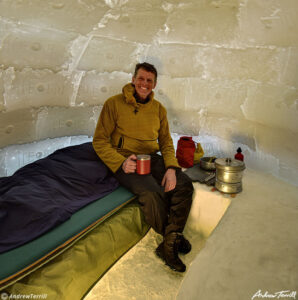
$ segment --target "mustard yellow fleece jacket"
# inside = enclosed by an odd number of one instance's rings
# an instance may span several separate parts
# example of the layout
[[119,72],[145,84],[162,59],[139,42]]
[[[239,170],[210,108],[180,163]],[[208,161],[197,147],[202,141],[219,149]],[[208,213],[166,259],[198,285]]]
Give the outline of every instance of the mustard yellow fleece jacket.
[[121,94],[111,97],[105,102],[98,120],[93,139],[93,147],[100,159],[115,173],[130,154],[152,154],[160,151],[164,159],[166,168],[171,167],[180,168],[176,158],[172,139],[170,134],[166,110],[162,104],[154,99],[154,93],[150,93],[150,100],[146,103],[138,103],[134,97],[135,89],[131,83],[124,86]]

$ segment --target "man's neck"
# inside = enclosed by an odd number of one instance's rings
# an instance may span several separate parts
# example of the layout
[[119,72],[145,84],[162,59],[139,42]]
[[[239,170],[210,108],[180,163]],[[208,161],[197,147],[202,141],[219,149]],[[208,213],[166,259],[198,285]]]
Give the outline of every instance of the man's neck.
[[139,96],[135,91],[134,96],[135,98],[138,103],[140,103],[144,104],[148,102],[149,102],[150,98],[150,94],[146,99],[143,99],[140,97]]

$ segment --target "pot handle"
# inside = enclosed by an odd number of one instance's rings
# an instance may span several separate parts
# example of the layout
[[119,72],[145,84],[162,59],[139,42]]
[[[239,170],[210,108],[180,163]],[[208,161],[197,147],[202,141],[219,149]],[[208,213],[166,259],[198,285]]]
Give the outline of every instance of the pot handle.
[[226,158],[226,162],[229,166],[231,164],[232,160],[231,158]]

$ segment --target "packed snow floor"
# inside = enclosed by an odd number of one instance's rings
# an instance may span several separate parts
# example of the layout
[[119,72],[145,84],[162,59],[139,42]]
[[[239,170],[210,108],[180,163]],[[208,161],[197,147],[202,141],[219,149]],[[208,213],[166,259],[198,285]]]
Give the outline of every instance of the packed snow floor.
[[[84,300],[107,299],[123,300],[134,299],[174,299],[181,283],[184,275],[180,273],[171,270],[156,256],[154,251],[160,238],[151,228],[147,235],[134,247],[121,258],[100,280],[84,299]],[[198,237],[193,236],[191,240],[193,244],[193,251],[189,254],[181,258],[188,267],[195,256],[205,244],[205,240]]]

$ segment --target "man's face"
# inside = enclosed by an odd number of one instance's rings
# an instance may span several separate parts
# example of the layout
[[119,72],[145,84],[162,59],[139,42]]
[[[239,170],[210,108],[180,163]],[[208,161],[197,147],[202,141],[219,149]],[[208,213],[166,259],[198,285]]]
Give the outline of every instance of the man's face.
[[148,72],[145,70],[141,68],[140,68],[137,73],[136,77],[134,77],[132,78],[132,82],[135,86],[135,89],[138,95],[141,99],[145,100],[147,97],[155,87],[156,86],[156,82],[154,73]]

